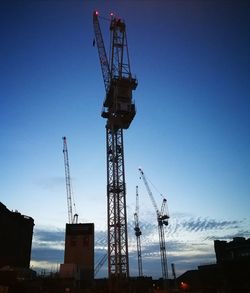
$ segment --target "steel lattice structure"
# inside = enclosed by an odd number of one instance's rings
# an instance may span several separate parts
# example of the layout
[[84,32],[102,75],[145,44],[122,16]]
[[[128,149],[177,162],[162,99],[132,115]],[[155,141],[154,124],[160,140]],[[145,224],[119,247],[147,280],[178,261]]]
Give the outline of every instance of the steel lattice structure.
[[125,178],[124,161],[123,138],[123,130],[119,129],[115,130],[109,127],[106,127],[107,151],[107,194],[108,216],[108,233],[109,255],[109,275],[111,276],[115,275],[120,277],[129,275],[128,252],[127,229],[126,204],[126,195]]
[[73,216],[73,210],[72,206],[73,206],[75,211],[75,204],[73,198],[73,194],[71,184],[71,180],[69,162],[68,149],[67,144],[67,140],[65,136],[63,138],[62,136],[63,144],[63,150],[64,160],[65,172],[66,188],[67,196],[68,214],[68,223],[71,224],[78,223],[78,214],[75,212]]
[[163,280],[167,280],[168,278],[168,268],[167,261],[166,246],[165,237],[164,226],[167,226],[168,224],[169,215],[166,209],[167,200],[164,197],[162,203],[161,210],[158,209],[157,205],[152,192],[150,188],[144,173],[140,167],[139,169],[140,175],[143,180],[153,205],[156,212],[158,225],[158,232],[159,236],[160,252],[161,260],[162,276]]
[[141,245],[141,241],[140,237],[142,233],[140,228],[139,221],[139,199],[138,186],[136,186],[136,211],[134,214],[135,227],[134,227],[136,239],[137,241],[137,249],[138,267],[138,276],[141,277],[143,276],[142,263]]
[[129,276],[128,249],[127,229],[126,198],[125,173],[124,162],[123,129],[128,129],[136,113],[135,105],[132,99],[132,91],[136,89],[137,85],[137,80],[131,76],[125,24],[122,20],[114,16],[111,17],[110,26],[110,57],[108,61],[104,44],[98,18],[98,12],[94,10],[93,17],[93,22],[95,35],[106,93],[103,105],[102,117],[107,119],[106,128],[107,172],[107,198],[108,230],[108,264],[109,278],[123,279]]
[[66,188],[67,196],[68,214],[68,223],[71,224],[73,223],[73,219],[72,204],[72,196],[71,181],[69,164],[68,151],[67,146],[67,142],[66,137],[63,137],[63,150],[64,160],[65,172]]

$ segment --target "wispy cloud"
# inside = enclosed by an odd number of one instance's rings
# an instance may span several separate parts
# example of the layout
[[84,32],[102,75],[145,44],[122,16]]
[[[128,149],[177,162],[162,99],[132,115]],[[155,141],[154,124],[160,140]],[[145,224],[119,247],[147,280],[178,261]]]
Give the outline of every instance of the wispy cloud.
[[[177,275],[189,269],[194,269],[200,264],[215,262],[215,255],[213,245],[213,240],[220,239],[231,240],[235,236],[250,237],[250,229],[247,220],[222,220],[198,217],[192,217],[183,215],[182,217],[171,217],[169,224],[165,229],[167,257],[170,268],[170,263],[175,263]],[[44,264],[48,267],[58,267],[58,264],[63,263],[65,230],[53,228],[49,229],[45,228],[36,228],[34,232],[32,251],[32,264],[34,268],[40,268]],[[159,242],[157,221],[153,222],[143,222],[141,226],[142,234],[141,238],[142,248],[143,265],[145,270],[145,275],[152,275],[156,277],[161,275],[160,261]],[[137,255],[136,238],[134,234],[134,222],[128,222],[128,228],[130,267],[131,274],[137,275]],[[107,252],[107,231],[95,231],[95,262],[97,263]],[[107,277],[107,267],[105,264],[97,277]]]
[[39,229],[35,229],[34,233],[34,237],[38,243],[40,241],[47,242],[51,242],[51,241],[55,242],[60,241],[64,241],[65,234],[63,230],[58,229],[50,231],[48,230]]
[[59,270],[60,264],[58,262],[48,261],[39,261],[32,259],[30,265],[30,267],[40,273],[43,272],[47,273],[50,272],[54,272]]
[[46,177],[38,179],[35,182],[34,180],[34,184],[45,190],[52,190],[52,191],[60,187],[65,185],[65,178],[61,176],[55,176],[53,177]]
[[182,225],[180,225],[184,230],[194,232],[204,231],[215,230],[213,229],[220,230],[230,228],[239,228],[240,221],[228,221],[224,220],[220,221],[213,219],[204,218],[199,217],[199,218],[185,220],[180,223]]
[[[219,220],[199,217],[195,218],[191,217],[192,218],[187,218],[179,219],[175,217],[170,220],[168,225],[165,230],[168,237],[175,237],[173,238],[179,237],[180,233],[186,232],[187,233],[193,233],[198,234],[201,232],[213,233],[213,231],[221,231],[222,233],[230,229],[236,230],[240,230],[244,224],[244,220],[238,221],[240,220]],[[146,240],[149,236],[152,242],[152,236],[157,233],[157,220],[155,223],[149,222],[145,222],[141,224],[141,229]],[[133,234],[133,229],[134,225],[131,221],[128,226],[130,233]],[[247,231],[244,232],[248,233]]]
[[[232,239],[236,237],[242,237],[249,238],[250,236],[250,229],[248,230],[239,230],[238,232],[229,234],[226,234],[222,236],[220,236],[220,240],[228,240]],[[214,236],[209,236],[205,239],[207,240],[211,240],[212,241],[218,239],[218,237]]]
[[62,263],[64,252],[65,251],[61,249],[47,248],[34,248],[32,251],[32,259],[36,261],[46,261],[58,263]]
[[[165,228],[166,244],[168,263],[175,263],[177,272],[178,275],[189,269],[195,269],[198,265],[210,263],[214,263],[215,261],[214,245],[213,240],[220,239],[232,240],[233,237],[238,236],[248,237],[250,232],[247,228],[249,227],[245,220],[225,220],[196,217],[192,217],[185,215],[181,217],[172,217],[169,222],[169,225]],[[142,254],[145,268],[149,269],[154,267],[153,273],[161,275],[159,242],[157,221],[153,222],[143,222],[141,226],[142,236],[141,235],[142,249]],[[134,235],[133,224],[132,221],[129,225],[129,240],[131,249],[130,258],[134,258],[137,259],[136,246],[136,238]],[[158,262],[158,266],[154,265]]]
[[33,237],[32,246],[32,252],[35,249],[41,248],[46,249],[46,248],[51,249],[56,249],[63,250],[64,248],[64,239],[65,235],[64,230],[57,229],[51,230],[50,230],[43,228],[35,228]]
[[59,229],[35,228],[33,237],[32,246],[31,260],[31,264],[30,264],[32,268],[38,271],[45,270],[53,271],[58,270],[60,263],[63,263],[64,249],[64,231]]

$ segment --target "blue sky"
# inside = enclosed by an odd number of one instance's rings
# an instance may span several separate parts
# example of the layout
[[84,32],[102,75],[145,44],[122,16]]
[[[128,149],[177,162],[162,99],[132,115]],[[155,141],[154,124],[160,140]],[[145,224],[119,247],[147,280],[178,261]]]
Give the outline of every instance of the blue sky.
[[[10,210],[17,210],[34,218],[35,224],[31,263],[34,268],[54,269],[63,261],[64,229],[67,218],[67,208],[62,147],[62,137],[67,135],[73,188],[77,211],[81,222],[94,222],[96,233],[96,261],[106,250],[106,177],[105,122],[100,116],[104,94],[104,86],[97,51],[92,45],[93,38],[92,11],[97,8],[105,18],[112,11],[126,20],[132,72],[138,77],[139,85],[134,94],[137,108],[137,114],[129,130],[125,132],[125,149],[130,261],[130,274],[137,275],[133,214],[135,207],[135,186],[139,184],[143,263],[145,275],[160,276],[160,262],[155,214],[145,188],[139,177],[138,166],[142,167],[147,176],[167,199],[170,215],[170,224],[166,231],[169,264],[174,262],[178,274],[204,263],[214,262],[213,239],[231,239],[235,236],[250,237],[250,220],[249,216],[250,196],[250,135],[250,97],[250,61],[249,48],[250,6],[248,1],[126,1],[2,1],[0,5],[1,54],[0,121],[1,184],[0,199]],[[108,45],[108,21],[101,21],[104,38]],[[159,192],[152,188],[157,204],[161,203]],[[106,276],[105,266],[99,276]]]

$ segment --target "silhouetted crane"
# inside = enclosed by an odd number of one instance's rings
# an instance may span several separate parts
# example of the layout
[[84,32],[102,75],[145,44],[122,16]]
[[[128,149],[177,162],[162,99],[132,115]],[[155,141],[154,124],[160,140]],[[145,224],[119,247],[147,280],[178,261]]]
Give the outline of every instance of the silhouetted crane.
[[143,275],[142,264],[141,247],[141,241],[140,237],[142,233],[139,224],[139,199],[138,186],[136,186],[136,209],[134,215],[134,220],[135,224],[134,231],[135,229],[135,234],[137,242],[137,247],[138,265],[138,273],[139,277],[142,277]]
[[157,205],[150,188],[148,184],[147,180],[141,168],[139,168],[139,171],[143,180],[153,205],[156,212],[158,225],[159,240],[160,248],[161,261],[162,273],[162,277],[164,280],[168,279],[168,272],[167,263],[166,248],[164,230],[164,226],[167,226],[168,224],[169,215],[166,211],[166,205],[167,201],[164,197],[162,203],[161,210],[158,209]]
[[129,276],[128,250],[127,229],[126,196],[124,161],[123,129],[128,129],[136,113],[135,105],[132,99],[132,91],[136,89],[137,81],[131,74],[126,33],[126,27],[124,21],[112,15],[110,22],[110,59],[108,61],[98,18],[98,11],[93,11],[93,23],[96,41],[106,94],[103,104],[102,117],[107,119],[106,128],[107,176],[108,236],[108,266],[109,278],[123,279]]
[[[63,142],[63,147],[64,161],[65,171],[66,187],[67,197],[68,215],[68,220],[69,224],[77,223],[78,221],[78,215],[76,212],[73,217],[72,206],[72,194],[71,181],[69,163],[68,153],[67,142],[65,135],[63,138],[62,136]],[[74,207],[75,207],[74,201],[73,203]]]

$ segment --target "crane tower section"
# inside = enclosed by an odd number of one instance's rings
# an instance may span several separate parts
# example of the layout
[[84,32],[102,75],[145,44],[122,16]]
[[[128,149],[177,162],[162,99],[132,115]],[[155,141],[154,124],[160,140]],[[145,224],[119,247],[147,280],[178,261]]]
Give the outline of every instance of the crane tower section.
[[132,97],[132,91],[136,89],[137,85],[137,80],[131,75],[126,32],[126,26],[123,20],[112,15],[110,22],[110,45],[109,60],[108,60],[103,40],[98,18],[98,12],[94,10],[93,17],[93,22],[95,35],[106,93],[103,104],[102,117],[107,119],[106,126],[107,176],[107,189],[108,243],[108,269],[110,278],[125,278],[129,276],[128,250],[127,229],[126,200],[125,172],[124,163],[123,129],[128,129],[136,113],[135,106]]

